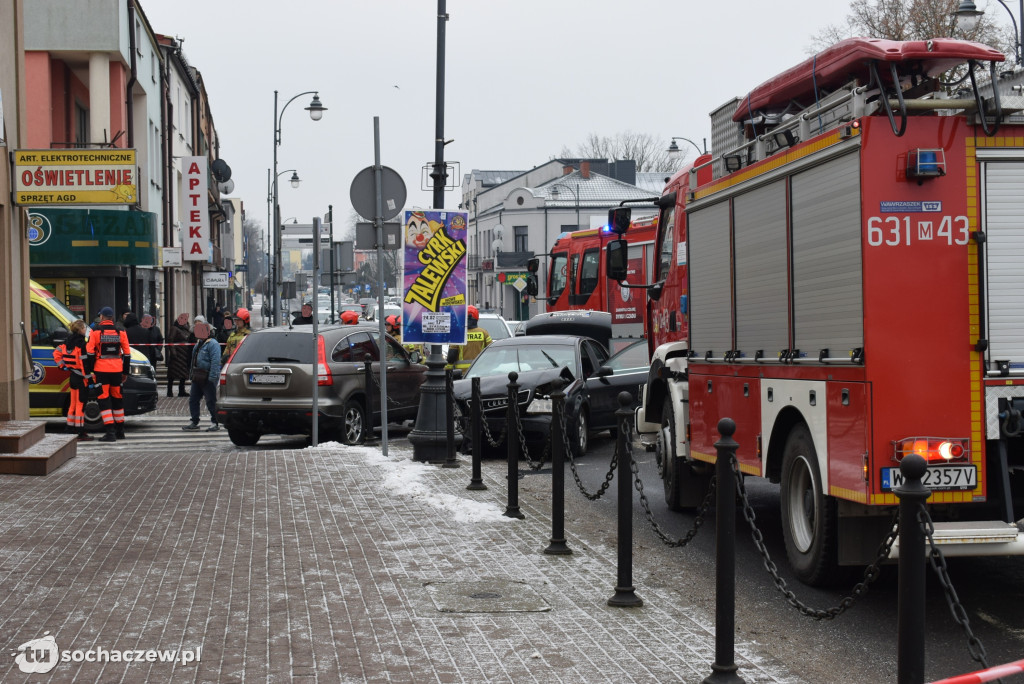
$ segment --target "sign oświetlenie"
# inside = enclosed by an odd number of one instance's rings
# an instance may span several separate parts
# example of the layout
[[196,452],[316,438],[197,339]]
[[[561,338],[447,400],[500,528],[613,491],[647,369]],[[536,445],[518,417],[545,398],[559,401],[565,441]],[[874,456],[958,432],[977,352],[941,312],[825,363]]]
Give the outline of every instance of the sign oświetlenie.
[[138,203],[136,153],[134,149],[106,149],[32,150],[18,150],[13,152],[15,179],[14,195],[16,204],[37,206],[54,205],[101,204],[134,205]]
[[184,226],[182,238],[184,261],[210,261],[210,236],[209,217],[207,209],[208,161],[205,156],[187,156],[182,158],[182,187],[180,193]]

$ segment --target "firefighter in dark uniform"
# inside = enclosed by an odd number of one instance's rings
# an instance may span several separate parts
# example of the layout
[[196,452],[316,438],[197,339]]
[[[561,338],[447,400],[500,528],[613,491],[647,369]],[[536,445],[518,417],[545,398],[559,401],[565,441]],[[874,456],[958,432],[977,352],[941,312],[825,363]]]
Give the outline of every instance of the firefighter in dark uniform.
[[101,417],[106,428],[106,433],[99,441],[110,442],[125,438],[123,401],[121,387],[130,369],[130,349],[126,334],[123,329],[118,329],[113,322],[114,312],[109,306],[100,310],[100,323],[90,334],[86,347],[85,371],[89,373],[95,372],[97,380],[101,386],[98,402],[101,410]]
[[447,360],[448,364],[453,365],[455,369],[467,370],[480,353],[493,341],[487,331],[479,327],[479,312],[476,306],[471,305],[467,306],[467,343],[463,345],[451,345],[448,351]]

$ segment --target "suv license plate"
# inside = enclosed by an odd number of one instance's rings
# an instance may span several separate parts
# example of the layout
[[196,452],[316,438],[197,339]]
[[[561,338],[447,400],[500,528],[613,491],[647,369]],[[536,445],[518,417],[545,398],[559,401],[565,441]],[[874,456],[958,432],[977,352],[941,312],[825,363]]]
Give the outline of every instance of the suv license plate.
[[285,376],[282,374],[259,374],[251,373],[249,376],[249,384],[285,384]]
[[[928,467],[922,479],[924,486],[931,490],[972,490],[977,488],[977,467],[973,465],[955,466],[945,465]],[[904,484],[905,478],[898,467],[890,467],[881,469],[882,491],[890,491]]]

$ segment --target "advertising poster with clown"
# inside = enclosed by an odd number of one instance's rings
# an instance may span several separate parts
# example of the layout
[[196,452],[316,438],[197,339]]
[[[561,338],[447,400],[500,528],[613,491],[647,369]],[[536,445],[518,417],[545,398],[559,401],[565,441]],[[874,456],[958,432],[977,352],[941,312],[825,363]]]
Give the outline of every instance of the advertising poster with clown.
[[405,211],[404,230],[404,252],[402,336],[403,343],[447,344],[466,344],[467,275],[467,213],[437,210]]

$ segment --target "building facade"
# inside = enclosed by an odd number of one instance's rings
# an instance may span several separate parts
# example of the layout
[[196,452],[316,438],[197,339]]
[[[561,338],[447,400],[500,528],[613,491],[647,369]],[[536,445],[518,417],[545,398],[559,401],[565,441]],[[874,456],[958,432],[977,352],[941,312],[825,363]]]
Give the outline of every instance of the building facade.
[[534,298],[527,295],[524,288],[528,261],[533,258],[539,258],[539,292],[545,292],[547,286],[548,250],[560,234],[605,225],[609,209],[623,201],[653,197],[651,190],[637,187],[636,163],[630,160],[609,161],[597,159],[556,159],[524,172],[474,170],[463,177],[461,209],[468,212],[469,301],[482,309],[495,310],[508,320],[523,320],[546,310],[543,297]]

